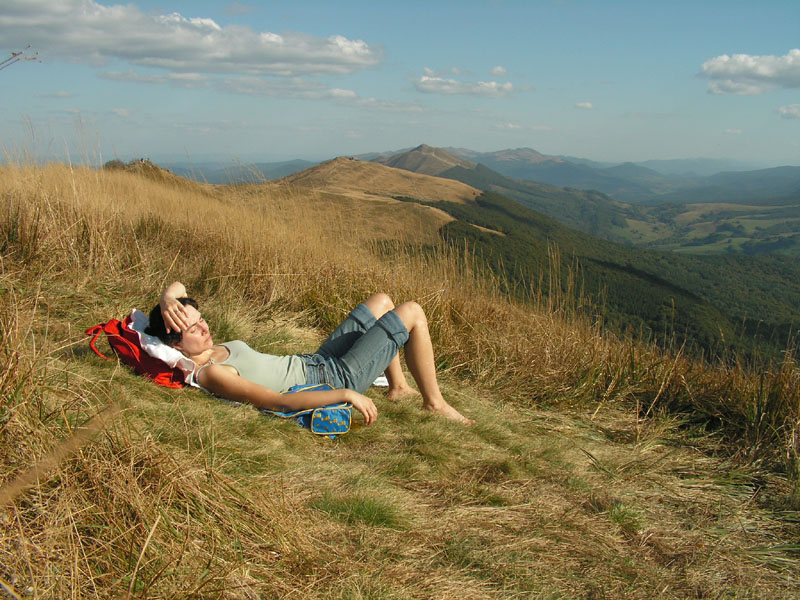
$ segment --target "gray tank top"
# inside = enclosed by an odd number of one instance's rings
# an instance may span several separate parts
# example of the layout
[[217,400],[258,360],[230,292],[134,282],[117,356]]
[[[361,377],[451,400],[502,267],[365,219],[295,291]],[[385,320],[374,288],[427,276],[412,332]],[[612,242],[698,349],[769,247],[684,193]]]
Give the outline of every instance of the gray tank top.
[[221,344],[229,350],[229,357],[222,362],[210,363],[231,366],[235,368],[241,377],[250,381],[266,387],[274,391],[281,392],[295,385],[306,384],[306,369],[305,362],[301,357],[293,355],[285,356],[279,356],[264,354],[254,350],[241,340],[235,340]]

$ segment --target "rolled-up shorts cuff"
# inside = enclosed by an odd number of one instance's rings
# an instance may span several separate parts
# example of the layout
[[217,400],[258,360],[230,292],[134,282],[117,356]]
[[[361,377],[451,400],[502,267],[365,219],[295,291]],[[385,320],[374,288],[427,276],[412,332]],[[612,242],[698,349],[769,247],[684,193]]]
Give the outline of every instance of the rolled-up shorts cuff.
[[361,326],[363,331],[365,331],[371,327],[376,323],[376,317],[368,307],[363,302],[354,308],[348,315],[344,322],[350,319],[355,319]]
[[409,333],[401,319],[393,311],[389,311],[376,321],[374,325],[367,330],[350,351],[339,359],[338,364],[341,365],[343,378],[347,381],[347,387],[362,393],[368,389],[376,378],[385,371],[400,349],[409,340]]
[[402,347],[409,340],[409,333],[401,318],[393,311],[389,311],[376,321],[375,325],[384,329],[389,337],[394,341],[398,348]]
[[357,306],[349,313],[345,319],[328,337],[315,353],[327,357],[340,357],[347,353],[361,336],[376,323],[376,318],[370,309],[363,303]]

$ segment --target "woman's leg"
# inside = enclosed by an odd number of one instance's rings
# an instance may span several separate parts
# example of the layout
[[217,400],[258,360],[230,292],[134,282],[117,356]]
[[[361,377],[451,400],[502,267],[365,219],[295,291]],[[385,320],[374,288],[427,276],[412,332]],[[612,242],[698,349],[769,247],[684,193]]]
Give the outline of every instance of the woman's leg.
[[468,425],[475,422],[463,416],[444,400],[439,387],[436,373],[433,349],[426,316],[420,305],[415,302],[406,302],[394,308],[394,312],[399,316],[409,333],[409,339],[405,346],[405,356],[407,365],[418,386],[423,399],[423,408]]
[[[413,391],[408,385],[399,363],[398,353],[399,347],[405,347],[406,361],[422,395],[423,408],[460,422],[470,424],[475,422],[464,417],[444,400],[437,381],[433,350],[426,317],[422,308],[415,302],[406,302],[395,308],[390,298],[384,294],[376,294],[357,307],[351,314],[321,346],[319,352],[332,361],[331,367],[340,375],[348,388],[362,393],[382,370],[386,373],[393,390],[397,392],[406,389]],[[373,321],[374,316],[380,320]]]
[[[392,360],[385,372],[389,385],[387,396],[389,400],[397,400],[401,398],[418,394],[415,390],[409,386],[402,369],[399,352]],[[374,315],[376,319],[380,319],[385,313],[395,308],[393,301],[386,293],[379,293],[371,296],[364,303]]]

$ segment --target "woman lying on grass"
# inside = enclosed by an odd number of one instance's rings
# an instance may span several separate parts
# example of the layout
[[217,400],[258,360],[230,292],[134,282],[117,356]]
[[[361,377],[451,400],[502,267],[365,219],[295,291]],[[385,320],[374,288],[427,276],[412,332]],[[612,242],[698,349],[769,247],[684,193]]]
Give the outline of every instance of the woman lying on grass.
[[[372,400],[363,393],[383,371],[389,383],[388,398],[394,400],[418,393],[408,385],[402,370],[398,353],[400,347],[405,346],[406,362],[422,396],[422,408],[464,424],[473,424],[445,401],[438,386],[432,346],[425,314],[417,302],[407,302],[395,307],[387,294],[375,294],[355,308],[314,354],[276,356],[259,353],[240,340],[215,345],[195,300],[187,297],[184,285],[177,281],[168,286],[150,314],[150,323],[147,332],[180,351],[195,363],[194,380],[208,392],[230,400],[249,403],[260,408],[289,411],[318,407],[340,402],[349,402],[363,415],[367,426],[377,419],[377,410]],[[295,385],[328,383],[335,389],[328,391],[308,391],[282,395],[277,392]]]

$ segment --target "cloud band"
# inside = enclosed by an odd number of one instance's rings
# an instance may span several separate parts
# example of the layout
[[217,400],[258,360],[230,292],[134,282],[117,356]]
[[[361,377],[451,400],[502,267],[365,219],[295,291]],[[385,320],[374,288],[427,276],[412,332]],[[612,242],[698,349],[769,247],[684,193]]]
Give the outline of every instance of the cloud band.
[[340,35],[316,37],[300,33],[259,32],[243,26],[221,26],[209,18],[187,18],[177,13],[155,16],[147,15],[132,4],[104,6],[90,0],[5,0],[0,15],[0,44],[10,48],[30,44],[47,56],[102,65],[114,60],[120,60],[136,66],[153,67],[175,73],[201,73],[290,76],[301,74],[349,73],[379,63],[382,52],[361,40],[352,40]]

